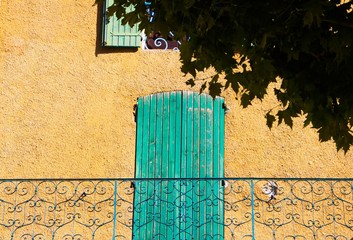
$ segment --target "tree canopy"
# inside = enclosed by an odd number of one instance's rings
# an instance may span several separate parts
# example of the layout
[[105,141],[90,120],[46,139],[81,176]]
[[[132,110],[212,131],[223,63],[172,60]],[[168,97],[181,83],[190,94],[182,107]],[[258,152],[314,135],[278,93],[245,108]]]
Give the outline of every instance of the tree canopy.
[[[184,39],[180,49],[182,71],[195,77],[198,71],[213,67],[217,74],[205,81],[200,90],[208,88],[211,95],[219,95],[224,89],[231,88],[236,92],[242,91],[241,104],[246,108],[255,98],[263,99],[269,84],[276,81],[276,77],[282,78],[281,85],[274,93],[283,106],[278,112],[270,111],[266,114],[268,127],[271,127],[275,121],[282,122],[292,127],[294,117],[305,115],[305,126],[310,124],[317,129],[321,141],[334,140],[338,149],[348,150],[353,143],[353,20],[352,1],[332,0],[183,0],[150,0],[150,9],[156,14],[151,22],[146,10],[145,0],[116,0],[109,10],[109,15],[114,14],[130,25],[140,23],[139,27],[148,33],[154,29],[159,31],[166,37],[171,30],[177,39]],[[133,12],[126,13],[125,8],[133,3],[135,8]],[[220,74],[225,77],[224,83],[219,80]],[[186,83],[194,85],[194,77]],[[245,67],[248,60],[251,68]],[[240,68],[245,71],[235,71]],[[241,57],[235,59],[236,54]]]

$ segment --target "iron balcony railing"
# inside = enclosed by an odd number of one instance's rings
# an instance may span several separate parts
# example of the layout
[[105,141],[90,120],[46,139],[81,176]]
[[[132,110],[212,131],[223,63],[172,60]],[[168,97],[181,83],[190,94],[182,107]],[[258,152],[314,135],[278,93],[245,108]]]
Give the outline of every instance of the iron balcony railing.
[[0,240],[29,240],[60,239],[64,240],[93,239],[101,240],[112,239],[172,239],[271,239],[302,240],[306,239],[349,240],[353,239],[353,179],[262,179],[258,178],[190,179],[127,179],[12,179],[0,180]]

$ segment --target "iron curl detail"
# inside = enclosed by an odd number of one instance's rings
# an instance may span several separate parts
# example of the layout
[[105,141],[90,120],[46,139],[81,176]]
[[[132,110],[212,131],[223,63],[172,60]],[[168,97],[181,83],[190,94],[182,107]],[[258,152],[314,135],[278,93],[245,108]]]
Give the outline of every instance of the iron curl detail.
[[353,234],[353,181],[349,179],[240,179],[233,178],[211,179],[195,179],[191,178],[169,179],[102,179],[62,180],[58,179],[28,180],[0,180],[0,239],[21,240],[60,239],[65,240],[92,239],[128,239],[139,240],[148,230],[155,239],[200,239],[204,238],[229,239],[249,239],[260,234],[262,239],[350,239]]

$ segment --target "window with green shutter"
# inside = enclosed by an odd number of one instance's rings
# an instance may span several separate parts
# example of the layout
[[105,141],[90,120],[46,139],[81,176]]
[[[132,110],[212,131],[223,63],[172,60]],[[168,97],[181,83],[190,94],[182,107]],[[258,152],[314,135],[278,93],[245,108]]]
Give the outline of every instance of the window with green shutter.
[[134,224],[133,229],[134,239],[223,239],[223,220],[224,216],[223,195],[223,187],[220,180],[224,175],[224,99],[219,97],[213,99],[210,95],[186,91],[174,91],[154,94],[139,98],[136,114],[137,131],[136,144],[136,156],[134,208]]
[[[117,19],[115,15],[108,17],[107,14],[107,10],[114,2],[114,0],[105,0],[103,4],[104,12],[103,27],[102,46],[121,47],[140,47],[141,43],[141,35],[137,24],[131,27],[127,24],[123,26],[121,19]],[[127,11],[133,11],[133,6],[131,5]]]
[[[152,31],[147,37],[144,33],[144,31],[140,32],[138,28],[138,24],[131,27],[127,24],[123,25],[121,19],[117,19],[115,15],[108,17],[108,8],[114,4],[114,0],[105,0],[103,3],[103,22],[102,45],[110,47],[138,47],[142,46],[143,50],[179,50],[181,42],[174,39],[173,40],[174,36],[172,32],[168,33],[170,34],[164,38],[158,31]],[[145,2],[146,10],[146,14],[150,16],[150,21],[153,21],[155,14],[150,8],[151,2],[147,1]],[[133,11],[134,9],[133,5],[127,8],[127,12]]]

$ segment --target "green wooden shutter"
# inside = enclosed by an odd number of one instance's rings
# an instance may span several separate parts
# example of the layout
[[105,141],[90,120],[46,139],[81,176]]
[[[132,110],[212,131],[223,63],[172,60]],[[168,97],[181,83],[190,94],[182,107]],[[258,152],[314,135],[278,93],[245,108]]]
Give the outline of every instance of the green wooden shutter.
[[[141,39],[140,32],[138,28],[138,23],[132,27],[127,24],[123,26],[121,19],[117,19],[115,15],[109,18],[108,18],[106,13],[109,6],[111,6],[114,2],[114,0],[105,0],[104,3],[103,35],[102,36],[103,46],[124,47],[140,47]],[[126,11],[131,11],[134,9],[132,5]]]
[[224,112],[223,105],[224,99],[218,97],[214,99],[209,95],[186,91],[160,93],[138,98],[137,121],[136,154],[135,178],[176,178],[172,180],[135,181],[134,210],[134,239],[223,239],[223,190],[220,180],[182,180],[186,178],[222,178],[224,171]]

